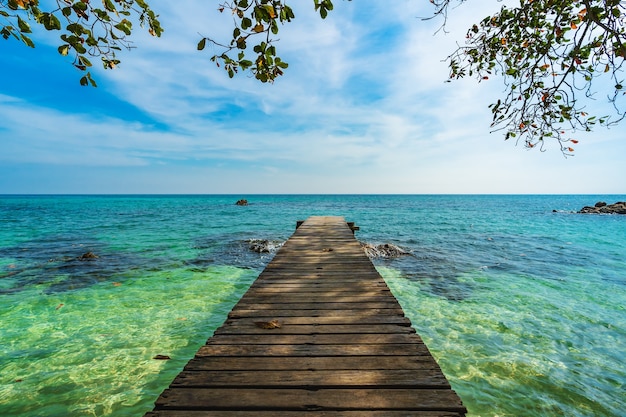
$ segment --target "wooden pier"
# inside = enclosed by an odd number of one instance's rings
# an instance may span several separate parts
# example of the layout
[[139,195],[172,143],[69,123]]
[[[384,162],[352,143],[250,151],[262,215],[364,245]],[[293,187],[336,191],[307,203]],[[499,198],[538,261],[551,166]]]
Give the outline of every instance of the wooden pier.
[[416,416],[421,417],[462,417],[466,410],[421,339],[416,333],[384,281],[353,236],[353,231],[342,217],[312,217],[301,224],[230,313],[228,318],[157,400],[154,410],[145,417],[271,417],[321,416],[372,417]]

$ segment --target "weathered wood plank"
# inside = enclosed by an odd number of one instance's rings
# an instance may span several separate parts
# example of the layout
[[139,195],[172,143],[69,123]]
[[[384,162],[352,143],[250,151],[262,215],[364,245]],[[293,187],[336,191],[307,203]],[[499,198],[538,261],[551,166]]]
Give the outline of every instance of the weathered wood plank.
[[317,390],[289,389],[235,389],[171,388],[163,393],[156,403],[157,407],[178,409],[181,405],[194,409],[224,409],[233,408],[241,410],[286,410],[299,411],[332,409],[337,410],[420,410],[427,411],[435,409],[462,412],[464,408],[459,398],[452,390],[440,389],[324,389]]
[[204,345],[197,352],[196,357],[209,356],[300,356],[308,357],[313,356],[395,356],[418,355],[428,355],[429,352],[425,345],[417,344],[402,344],[358,345],[338,344],[340,345],[224,345]]
[[246,299],[242,299],[235,307],[235,309],[240,308],[249,309],[253,307],[258,310],[267,310],[271,309],[276,310],[292,310],[296,309],[303,310],[319,310],[328,309],[332,310],[339,309],[364,309],[366,310],[373,309],[397,308],[399,304],[394,299],[387,302],[373,302],[351,303],[320,302],[316,303],[309,303],[305,302],[299,303],[280,303],[276,304],[272,303],[258,303],[250,302]]
[[339,411],[335,410],[327,411],[265,411],[213,410],[204,411],[186,410],[158,410],[146,414],[145,417],[463,417],[464,413],[445,411],[407,411],[397,410],[375,411],[364,410],[354,411]]
[[282,345],[314,345],[325,344],[329,345],[344,344],[357,344],[361,345],[378,344],[402,344],[423,343],[420,337],[416,333],[410,334],[351,334],[349,338],[342,334],[315,334],[311,335],[293,334],[282,335],[278,334],[252,335],[248,334],[238,335],[225,335],[221,334],[213,337],[207,341],[206,345],[223,344],[233,344],[237,345],[241,344],[254,345],[258,344],[265,345],[271,344]]
[[391,388],[445,389],[451,387],[442,372],[436,368],[423,372],[417,373],[412,370],[333,370],[313,371],[309,370],[259,371],[242,370],[238,371],[185,371],[179,374],[172,384],[171,388],[207,388],[211,387],[226,388],[246,387],[267,388],[271,387],[278,388],[320,389],[363,388],[370,388],[374,387]]
[[[346,335],[357,334],[404,334],[415,333],[415,330],[411,327],[392,324],[384,324],[372,325],[368,324],[328,325],[323,324],[303,325],[283,325],[279,328],[267,329],[261,328],[253,324],[246,325],[230,324],[226,324],[215,331],[215,335],[243,334],[256,335],[302,334],[300,335],[321,334],[342,334]],[[282,321],[276,320],[280,323]]]
[[248,296],[246,300],[247,304],[256,303],[270,303],[274,304],[291,303],[379,303],[389,302],[389,295],[380,294],[368,295],[367,294],[361,295],[342,295],[334,294],[314,293],[308,294],[284,292],[277,294],[260,294],[253,290]]
[[327,271],[322,271],[315,269],[304,270],[295,272],[285,268],[281,270],[269,271],[264,270],[259,276],[259,280],[290,278],[304,280],[300,282],[306,282],[311,279],[316,279],[324,276],[327,281],[334,279],[342,279],[349,280],[352,278],[356,278],[368,280],[372,280],[383,283],[385,283],[375,268],[362,271],[347,276],[343,273]]
[[342,316],[318,317],[305,315],[306,311],[300,316],[279,316],[271,314],[263,316],[255,315],[243,317],[238,317],[237,320],[230,318],[225,322],[223,326],[239,326],[243,328],[254,326],[263,321],[269,321],[273,319],[279,318],[279,322],[286,330],[289,326],[302,325],[375,325],[390,324],[410,327],[411,323],[409,319],[403,316],[397,315],[372,315],[367,313],[367,311],[363,314],[357,314],[365,310],[343,310],[355,313]]
[[404,317],[404,313],[399,305],[393,308],[379,309],[344,309],[331,310],[327,309],[321,310],[317,309],[303,310],[295,309],[291,310],[277,309],[266,309],[260,310],[253,308],[253,304],[233,309],[229,314],[229,318],[260,317],[270,317],[274,318],[279,317],[301,317],[324,318],[343,317],[347,318],[352,317],[367,317],[378,314],[382,316],[393,316]]
[[440,369],[433,357],[429,355],[405,356],[372,356],[342,357],[338,356],[326,357],[321,356],[315,357],[241,357],[213,356],[197,357],[191,360],[184,369],[189,371],[218,370],[315,370],[411,370],[417,371],[435,369]]
[[297,285],[287,285],[274,284],[270,285],[256,285],[249,288],[254,295],[269,296],[276,294],[293,294],[296,296],[302,296],[306,294],[311,294],[322,293],[330,296],[333,295],[341,296],[362,294],[365,296],[375,296],[384,295],[389,296],[390,290],[384,287],[368,286],[349,287],[333,285],[334,286],[322,286],[318,284],[305,286],[301,284]]

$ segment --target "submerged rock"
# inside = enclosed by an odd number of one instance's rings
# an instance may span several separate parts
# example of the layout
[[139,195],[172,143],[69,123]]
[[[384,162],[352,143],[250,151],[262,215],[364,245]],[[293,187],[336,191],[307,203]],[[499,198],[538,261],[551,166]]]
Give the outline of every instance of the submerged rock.
[[277,251],[282,245],[282,243],[273,242],[268,240],[254,239],[248,241],[249,245],[249,249],[254,252],[261,253],[271,253]]
[[85,260],[98,259],[99,257],[99,256],[92,252],[87,252],[76,258],[80,260]]
[[248,201],[245,199],[242,199],[238,200],[235,204],[239,206],[246,206],[248,205]]
[[400,247],[393,244],[388,243],[376,245],[371,244],[367,243],[360,243],[365,252],[368,257],[373,258],[394,258],[411,254]]
[[613,204],[608,204],[604,202],[597,202],[593,207],[589,206],[584,207],[577,213],[588,214],[626,214],[626,202],[617,202]]

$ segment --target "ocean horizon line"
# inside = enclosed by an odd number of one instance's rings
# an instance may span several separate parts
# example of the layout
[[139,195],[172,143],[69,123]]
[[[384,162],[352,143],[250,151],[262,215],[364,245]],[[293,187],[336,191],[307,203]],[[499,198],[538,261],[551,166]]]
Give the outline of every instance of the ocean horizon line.
[[232,193],[0,193],[0,197],[48,197],[114,197],[118,196],[129,197],[135,196],[140,197],[166,197],[170,196],[174,197],[219,196],[229,197],[234,196],[341,196],[618,196],[622,195],[626,197],[626,193],[258,193],[234,192]]

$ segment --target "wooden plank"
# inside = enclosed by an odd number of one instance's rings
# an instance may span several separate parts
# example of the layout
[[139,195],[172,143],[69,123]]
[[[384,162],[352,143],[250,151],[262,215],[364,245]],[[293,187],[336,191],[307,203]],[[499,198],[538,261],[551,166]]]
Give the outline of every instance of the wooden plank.
[[256,296],[268,296],[276,294],[293,294],[297,296],[301,296],[307,294],[315,295],[317,293],[340,296],[362,294],[365,296],[389,295],[390,290],[384,287],[368,286],[350,287],[333,285],[333,286],[310,285],[306,286],[301,284],[296,286],[275,284],[271,285],[258,285],[249,288]]
[[309,356],[395,356],[418,355],[428,355],[429,352],[425,345],[417,344],[409,344],[353,345],[346,344],[330,345],[218,345],[204,345],[197,352],[196,357],[209,356],[300,356],[308,357]]
[[[215,331],[215,335],[243,334],[254,335],[268,335],[291,334],[311,335],[312,334],[342,334],[346,335],[353,334],[402,334],[415,333],[415,330],[411,327],[392,324],[381,324],[373,325],[369,324],[327,325],[323,324],[303,325],[283,325],[279,328],[265,329],[254,324],[244,325],[240,325],[236,324],[232,325],[226,324]],[[281,320],[275,320],[280,324]]]
[[399,304],[394,300],[390,300],[387,302],[374,302],[352,303],[342,303],[328,302],[308,303],[304,302],[300,303],[281,303],[277,304],[271,303],[258,303],[250,302],[246,299],[243,299],[234,307],[247,309],[254,308],[258,310],[267,310],[271,309],[276,310],[292,310],[296,309],[303,310],[319,310],[328,309],[332,310],[349,308],[350,309],[363,309],[365,310],[374,309],[396,308]]
[[318,317],[305,315],[307,310],[305,310],[301,316],[279,316],[272,314],[260,316],[258,314],[250,316],[239,316],[237,320],[230,318],[225,322],[223,326],[238,326],[245,328],[253,326],[256,327],[261,320],[268,321],[280,317],[279,323],[281,324],[283,329],[287,329],[291,326],[302,325],[312,325],[316,326],[323,325],[373,325],[390,324],[399,325],[405,327],[410,327],[411,323],[409,319],[403,316],[397,315],[376,315],[368,314],[367,310],[364,314],[358,314],[364,310],[343,310],[354,313],[341,316],[334,316]]
[[270,303],[274,304],[285,303],[320,303],[324,302],[341,303],[362,303],[389,302],[389,296],[376,294],[377,295],[359,295],[361,296],[349,295],[344,296],[338,295],[313,293],[308,295],[302,295],[285,293],[281,294],[264,295],[253,292],[246,299],[246,303]]
[[202,411],[194,410],[158,410],[147,413],[145,417],[463,417],[465,413],[446,411],[404,411],[400,410],[372,411],[367,410],[351,411],[339,411],[335,410],[327,411],[265,411],[257,410],[253,411],[225,410],[206,410]]
[[345,344],[357,344],[361,345],[378,344],[384,344],[423,343],[420,337],[416,333],[410,334],[353,334],[347,339],[344,334],[314,334],[310,335],[294,334],[281,335],[277,334],[253,335],[246,334],[240,335],[221,335],[215,336],[207,341],[206,345],[219,344],[233,344],[237,345],[242,344],[253,345],[257,344],[266,345],[270,344],[285,345],[295,345],[300,344],[309,345],[330,344],[328,345]]
[[421,339],[410,325],[401,308],[342,218],[334,217],[312,217],[302,224],[280,250],[229,314],[228,318],[157,400],[153,411],[146,417],[253,417],[322,417],[326,416],[365,417],[464,417],[465,409]]
[[347,276],[343,273],[328,271],[322,271],[315,269],[311,269],[299,271],[292,271],[286,268],[286,269],[270,271],[264,270],[259,276],[259,280],[291,278],[298,281],[295,282],[307,282],[311,279],[323,279],[330,282],[331,279],[348,280],[356,278],[363,280],[372,280],[384,284],[384,281],[375,268],[364,271],[355,272]]
[[320,356],[314,357],[240,357],[214,356],[196,357],[188,363],[185,369],[190,371],[215,370],[298,370],[306,371],[311,370],[411,370],[417,371],[435,369],[440,369],[431,355],[406,356],[391,356],[327,357]]
[[450,388],[448,381],[440,370],[432,369],[418,374],[412,370],[341,370],[305,371],[301,370],[269,371],[251,371],[247,370],[233,371],[185,371],[180,373],[171,385],[172,388],[207,388],[211,387],[228,388],[242,387],[251,388],[266,388],[270,387],[279,388],[320,389],[367,388],[377,387],[392,388],[400,388],[441,389]]
[[306,310],[292,309],[294,310],[274,309],[276,310],[268,309],[258,310],[252,305],[234,309],[228,314],[228,318],[262,317],[300,317],[323,318],[331,318],[336,317],[345,318],[357,316],[358,317],[367,317],[379,314],[381,317],[388,316],[404,317],[404,313],[399,305],[393,308],[379,309],[358,309],[360,310],[342,308],[344,309],[328,310],[329,309],[322,310],[316,309]]
[[332,409],[337,410],[418,410],[428,411],[435,409],[460,412],[465,410],[459,398],[452,390],[442,389],[387,389],[383,388],[369,389],[323,389],[317,390],[295,389],[270,389],[170,388],[157,400],[156,406],[162,408],[178,408],[182,405],[192,409],[223,409],[234,408],[242,410],[286,410],[299,411]]

